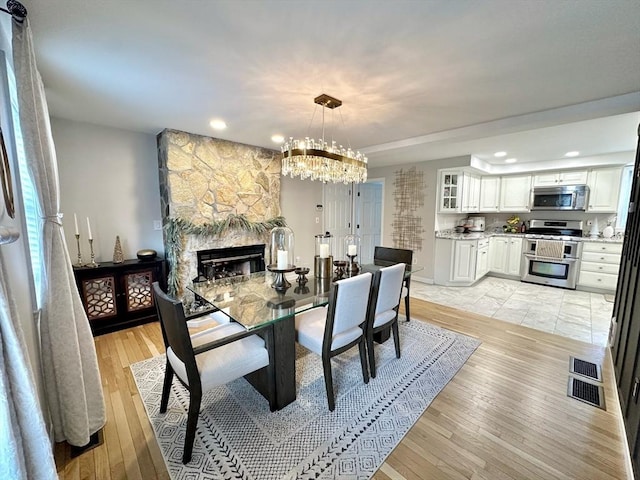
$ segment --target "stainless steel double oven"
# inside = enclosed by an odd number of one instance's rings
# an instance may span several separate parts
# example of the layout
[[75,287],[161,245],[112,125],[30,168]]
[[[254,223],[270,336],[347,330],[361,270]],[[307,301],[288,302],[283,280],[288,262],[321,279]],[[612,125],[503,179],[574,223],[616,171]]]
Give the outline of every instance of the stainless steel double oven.
[[529,233],[525,239],[522,262],[521,281],[571,289],[575,289],[577,280],[582,246],[582,242],[572,237],[582,237],[582,221],[531,220],[530,224]]

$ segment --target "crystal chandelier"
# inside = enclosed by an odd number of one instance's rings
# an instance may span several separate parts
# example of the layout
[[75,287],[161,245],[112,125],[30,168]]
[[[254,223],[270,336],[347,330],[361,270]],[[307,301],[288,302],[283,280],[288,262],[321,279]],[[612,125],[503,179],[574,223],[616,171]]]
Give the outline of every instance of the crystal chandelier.
[[324,114],[325,108],[334,109],[342,105],[341,101],[326,94],[322,94],[314,99],[315,103],[323,106],[322,133],[322,138],[317,140],[307,137],[303,140],[290,138],[281,148],[282,154],[282,174],[294,177],[298,176],[303,179],[319,180],[323,182],[344,183],[361,183],[367,180],[367,157],[357,151],[338,145],[333,141],[329,145],[324,138]]

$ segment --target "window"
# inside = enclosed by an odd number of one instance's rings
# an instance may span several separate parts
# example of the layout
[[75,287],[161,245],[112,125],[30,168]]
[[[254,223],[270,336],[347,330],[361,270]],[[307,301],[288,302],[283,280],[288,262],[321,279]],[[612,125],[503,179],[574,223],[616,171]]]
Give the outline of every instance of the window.
[[623,170],[622,175],[616,222],[615,229],[624,231],[626,226],[631,191],[631,187],[633,182],[633,172],[634,168],[633,165],[626,165]]
[[28,169],[19,119],[17,92],[14,72],[11,65],[5,61],[8,82],[13,132],[15,140],[18,169],[18,177],[20,184],[21,196],[24,209],[25,223],[33,281],[33,287],[35,294],[35,301],[38,308],[42,307],[42,267],[43,263],[42,244],[42,215],[40,211],[37,193],[34,182]]

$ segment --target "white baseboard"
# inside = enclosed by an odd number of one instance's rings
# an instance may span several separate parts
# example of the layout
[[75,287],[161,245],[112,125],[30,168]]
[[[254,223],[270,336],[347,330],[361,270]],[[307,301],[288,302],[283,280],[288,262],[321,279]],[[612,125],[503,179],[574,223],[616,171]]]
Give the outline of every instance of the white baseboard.
[[433,285],[434,283],[434,279],[425,277],[418,276],[416,275],[412,275],[411,277],[412,281],[418,282],[420,283]]

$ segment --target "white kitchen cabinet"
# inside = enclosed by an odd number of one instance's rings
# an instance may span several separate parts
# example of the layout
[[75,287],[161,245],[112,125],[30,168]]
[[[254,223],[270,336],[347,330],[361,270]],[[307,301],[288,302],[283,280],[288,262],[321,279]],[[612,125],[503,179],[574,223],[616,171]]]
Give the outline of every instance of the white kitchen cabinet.
[[436,242],[434,272],[434,283],[438,285],[452,286],[456,285],[461,286],[466,286],[470,285],[475,281],[476,275],[477,249],[478,240],[459,240],[440,238],[436,238]]
[[480,183],[480,205],[479,212],[498,212],[500,203],[500,176],[482,176]]
[[467,282],[472,283],[475,279],[475,275],[477,244],[477,240],[455,240],[452,272],[451,281],[456,282]]
[[462,212],[469,213],[476,213],[480,211],[480,186],[480,177],[470,174],[465,172],[463,175]]
[[506,275],[515,276],[519,277],[522,257],[522,247],[523,239],[519,237],[491,237],[489,244],[489,271]]
[[488,273],[489,269],[489,239],[482,239],[478,241],[476,257],[475,281],[477,281]]
[[590,171],[588,180],[589,192],[587,212],[617,212],[622,171],[622,167],[612,167],[610,168],[594,169]]
[[500,196],[500,202],[499,207],[500,212],[528,212],[530,209],[531,183],[531,175],[518,175],[516,176],[505,176],[501,177]]
[[499,273],[506,273],[507,269],[507,264],[508,258],[507,254],[508,250],[508,237],[491,237],[489,247],[489,271]]
[[533,186],[545,186],[568,185],[583,185],[587,183],[588,175],[588,170],[570,170],[568,171],[556,171],[538,174],[533,177]]
[[580,271],[577,284],[579,286],[614,292],[617,287],[618,273],[620,264],[622,247],[622,243],[584,242],[583,247],[580,265]]
[[520,276],[521,263],[522,259],[522,252],[523,238],[509,238],[508,254],[507,271],[507,275]]
[[456,213],[461,212],[462,206],[462,179],[463,175],[461,171],[457,171],[441,170],[439,174],[438,213]]
[[469,173],[457,170],[440,170],[439,176],[438,213],[476,213],[480,211],[480,177]]

